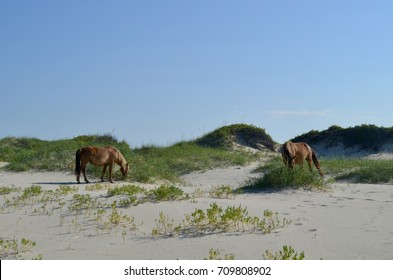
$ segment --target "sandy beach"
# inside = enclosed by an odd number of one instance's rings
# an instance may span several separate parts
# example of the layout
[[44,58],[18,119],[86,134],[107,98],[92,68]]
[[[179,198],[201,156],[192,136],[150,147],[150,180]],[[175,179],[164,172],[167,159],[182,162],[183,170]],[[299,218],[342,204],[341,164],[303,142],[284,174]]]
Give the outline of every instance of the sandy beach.
[[[74,194],[87,194],[98,203],[110,205],[115,198],[106,196],[107,189],[119,185],[130,184],[125,182],[103,183],[97,191],[92,188],[98,181],[88,184],[76,184],[74,174],[57,172],[32,172],[14,173],[0,170],[0,187],[19,188],[19,190],[0,196],[0,230],[2,239],[19,241],[23,238],[36,242],[35,247],[22,249],[16,254],[11,251],[3,255],[3,259],[25,259],[40,258],[49,260],[88,259],[114,260],[127,259],[193,259],[197,260],[208,258],[210,249],[218,250],[223,258],[227,254],[233,255],[235,259],[262,259],[266,250],[277,252],[287,245],[299,252],[304,252],[306,259],[344,260],[349,259],[393,259],[393,226],[391,216],[393,212],[393,194],[391,185],[344,184],[334,183],[329,191],[323,192],[292,190],[276,192],[244,193],[228,198],[212,198],[209,192],[216,187],[226,185],[236,188],[242,186],[250,179],[260,175],[252,172],[258,164],[255,163],[249,166],[224,168],[189,174],[182,177],[184,183],[176,185],[189,194],[191,198],[185,200],[153,203],[149,202],[124,208],[117,207],[119,214],[135,218],[132,225],[114,227],[107,229],[98,226],[97,212],[94,208],[77,214],[68,209]],[[175,224],[181,224],[185,217],[196,209],[207,209],[212,203],[216,203],[224,209],[229,206],[239,206],[246,207],[250,216],[262,217],[265,209],[276,212],[279,219],[288,219],[290,223],[267,234],[246,231],[210,232],[193,236],[176,235],[170,236],[153,236],[152,232],[161,211]],[[44,202],[31,201],[23,204],[8,204],[11,200],[31,185],[39,185],[44,190],[55,190],[62,186],[75,187],[75,192]],[[155,188],[159,185],[140,185],[146,188]],[[101,219],[107,219],[110,208]]]

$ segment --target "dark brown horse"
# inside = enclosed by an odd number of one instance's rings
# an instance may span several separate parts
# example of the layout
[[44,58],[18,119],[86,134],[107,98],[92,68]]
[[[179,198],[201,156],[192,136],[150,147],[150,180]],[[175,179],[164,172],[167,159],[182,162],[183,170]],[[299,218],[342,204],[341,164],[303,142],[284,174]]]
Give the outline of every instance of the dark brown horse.
[[282,158],[286,166],[292,169],[294,164],[303,165],[304,160],[308,161],[309,170],[312,171],[312,166],[311,161],[313,161],[321,177],[323,177],[323,173],[321,170],[319,162],[316,155],[314,151],[308,144],[301,142],[295,143],[288,141],[283,145],[282,150]]
[[107,167],[109,166],[109,179],[111,183],[113,183],[112,176],[112,172],[113,164],[118,164],[124,177],[126,177],[128,170],[129,165],[119,150],[111,146],[103,147],[99,147],[89,146],[78,149],[76,153],[76,164],[75,171],[77,178],[77,182],[80,183],[80,174],[82,170],[82,172],[86,183],[89,183],[85,173],[85,169],[88,162],[96,166],[103,166],[101,180],[104,181],[103,178]]

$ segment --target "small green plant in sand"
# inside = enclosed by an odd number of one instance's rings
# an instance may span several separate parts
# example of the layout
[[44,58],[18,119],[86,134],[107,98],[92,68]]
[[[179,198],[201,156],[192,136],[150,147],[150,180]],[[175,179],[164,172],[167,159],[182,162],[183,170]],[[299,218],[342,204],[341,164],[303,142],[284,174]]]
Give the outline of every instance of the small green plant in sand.
[[19,254],[24,253],[30,251],[36,246],[36,242],[28,239],[23,238],[19,241],[15,239],[8,240],[4,239],[0,239],[0,259],[12,257],[10,258],[17,258]]
[[5,204],[5,206],[9,206],[20,207],[27,205],[32,205],[35,203],[39,202],[42,198],[41,199],[41,195],[43,192],[42,187],[38,185],[32,185],[31,187],[25,188],[19,196],[14,197],[11,199],[6,199]]
[[76,187],[64,185],[63,185],[59,187],[59,189],[55,190],[61,195],[67,195],[78,191],[78,188]]
[[235,196],[235,191],[228,185],[221,185],[223,186],[213,187],[209,192],[209,196],[213,198],[223,199],[227,199],[234,198]]
[[69,206],[69,210],[78,212],[79,213],[83,211],[87,211],[87,212],[97,207],[97,201],[94,197],[93,199],[89,194],[74,194],[72,198],[71,202]]
[[232,254],[225,254],[222,258],[221,252],[220,250],[211,248],[209,251],[209,254],[207,258],[204,258],[204,260],[234,260],[235,258],[236,257]]
[[188,195],[184,193],[185,192],[181,189],[172,185],[161,185],[160,187],[156,188],[155,189],[148,192],[148,195],[149,201],[155,201],[153,202],[164,201],[172,201],[179,200],[188,199]]
[[283,246],[283,250],[278,252],[273,253],[268,250],[266,250],[265,254],[262,255],[263,259],[268,260],[303,260],[305,257],[304,252],[297,252],[290,246],[285,246],[287,245]]
[[177,232],[180,230],[180,226],[175,226],[175,224],[174,219],[170,219],[168,215],[166,215],[161,211],[159,214],[159,218],[154,221],[156,221],[156,225],[157,226],[152,229],[152,235],[155,236],[163,236],[168,237],[172,236]]
[[19,188],[13,187],[8,187],[2,186],[4,187],[0,187],[0,195],[4,195],[3,196],[13,193],[11,192],[16,192],[20,190]]
[[125,229],[136,230],[137,228],[134,217],[123,214],[117,210],[117,201],[113,201],[111,205],[111,211],[105,220],[104,216],[106,212],[104,209],[99,209],[95,214],[94,212],[95,218],[95,222],[97,222],[97,228],[96,226],[97,233],[102,232],[106,232],[108,233],[115,229],[117,230],[122,229],[122,235],[124,240],[126,233]]
[[235,232],[244,232],[268,234],[274,230],[283,227],[291,222],[291,221],[285,219],[281,220],[278,217],[276,213],[269,210],[265,210],[263,219],[256,216],[253,217],[248,214],[247,208],[233,206],[228,207],[224,210],[222,207],[213,202],[207,210],[197,209],[190,214],[186,214],[182,224],[176,226],[173,219],[171,219],[161,211],[160,216],[157,221],[157,227],[152,230],[153,235],[170,236],[177,234],[184,236],[202,235],[208,233]]
[[129,207],[129,206],[147,202],[173,201],[178,200],[188,199],[189,198],[187,194],[185,194],[183,190],[177,187],[170,185],[162,185],[159,187],[149,191],[141,187],[134,185],[123,185],[125,186],[116,187],[107,191],[107,196],[121,196],[126,197],[119,200],[119,206],[124,207]]

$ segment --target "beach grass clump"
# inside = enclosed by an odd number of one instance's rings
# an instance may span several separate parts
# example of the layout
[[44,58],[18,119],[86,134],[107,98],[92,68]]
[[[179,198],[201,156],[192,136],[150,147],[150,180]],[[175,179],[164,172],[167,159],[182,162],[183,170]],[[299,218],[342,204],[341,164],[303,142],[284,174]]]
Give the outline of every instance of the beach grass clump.
[[161,212],[159,218],[156,222],[157,226],[152,231],[153,236],[163,236],[168,237],[176,235],[185,236],[198,236],[210,233],[235,232],[244,232],[268,234],[274,230],[288,225],[291,221],[284,219],[280,220],[277,213],[266,209],[262,218],[255,216],[249,216],[247,208],[240,206],[228,206],[225,210],[216,203],[212,203],[207,210],[197,209],[190,214],[185,214],[185,218],[181,224],[177,225],[168,216]]
[[156,201],[154,202],[163,201],[172,201],[179,200],[188,199],[188,195],[184,193],[185,192],[181,189],[172,185],[161,185],[161,186],[152,190],[148,192],[148,196],[150,201]]
[[70,211],[74,211],[78,213],[85,211],[89,212],[89,211],[98,207],[97,199],[92,197],[88,194],[80,194],[76,193],[78,194],[74,194],[70,203],[69,208]]
[[234,254],[225,254],[223,257],[221,250],[211,248],[209,251],[209,254],[207,258],[204,258],[204,260],[234,260],[235,258]]
[[221,185],[223,186],[218,186],[214,187],[209,191],[209,195],[211,198],[222,199],[230,199],[235,197],[236,196],[236,192],[233,190],[231,186],[227,185]]
[[271,251],[267,250],[266,251],[263,255],[263,259],[268,260],[302,260],[306,257],[305,256],[304,252],[300,252],[300,253],[296,251],[290,246],[284,245],[282,250],[278,252],[272,253]]
[[144,193],[147,191],[143,188],[135,185],[129,184],[127,185],[119,186],[112,189],[109,189],[107,192],[107,196],[109,197],[118,195],[122,195],[133,196],[139,194]]
[[10,194],[14,192],[17,192],[21,189],[19,188],[14,187],[10,187],[2,186],[4,187],[0,187],[0,195],[4,195],[3,196]]
[[124,196],[127,198],[118,200],[121,207],[129,207],[129,206],[147,202],[152,202],[154,203],[162,201],[171,201],[187,199],[190,197],[181,189],[172,185],[163,184],[161,186],[149,191],[142,187],[134,185],[125,185],[113,188],[107,191],[107,197],[116,196]]
[[36,246],[36,242],[25,238],[20,239],[22,240],[12,239],[6,239],[0,238],[0,259],[17,258],[18,258],[20,254],[30,251]]
[[311,173],[307,168],[300,166],[296,166],[292,169],[287,168],[282,162],[280,158],[276,157],[268,163],[258,168],[256,171],[262,173],[261,177],[251,180],[245,188],[257,191],[261,190],[276,191],[287,189],[295,189],[318,190],[323,190],[327,188],[327,182],[315,171],[315,167]]

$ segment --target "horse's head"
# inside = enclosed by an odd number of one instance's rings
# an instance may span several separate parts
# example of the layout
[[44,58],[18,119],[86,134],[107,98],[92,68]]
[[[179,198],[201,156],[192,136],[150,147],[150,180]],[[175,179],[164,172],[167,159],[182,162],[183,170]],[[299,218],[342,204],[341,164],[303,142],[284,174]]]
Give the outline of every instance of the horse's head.
[[122,173],[124,177],[124,179],[127,175],[129,167],[129,163],[128,162],[125,164],[120,166],[122,167],[120,168]]

